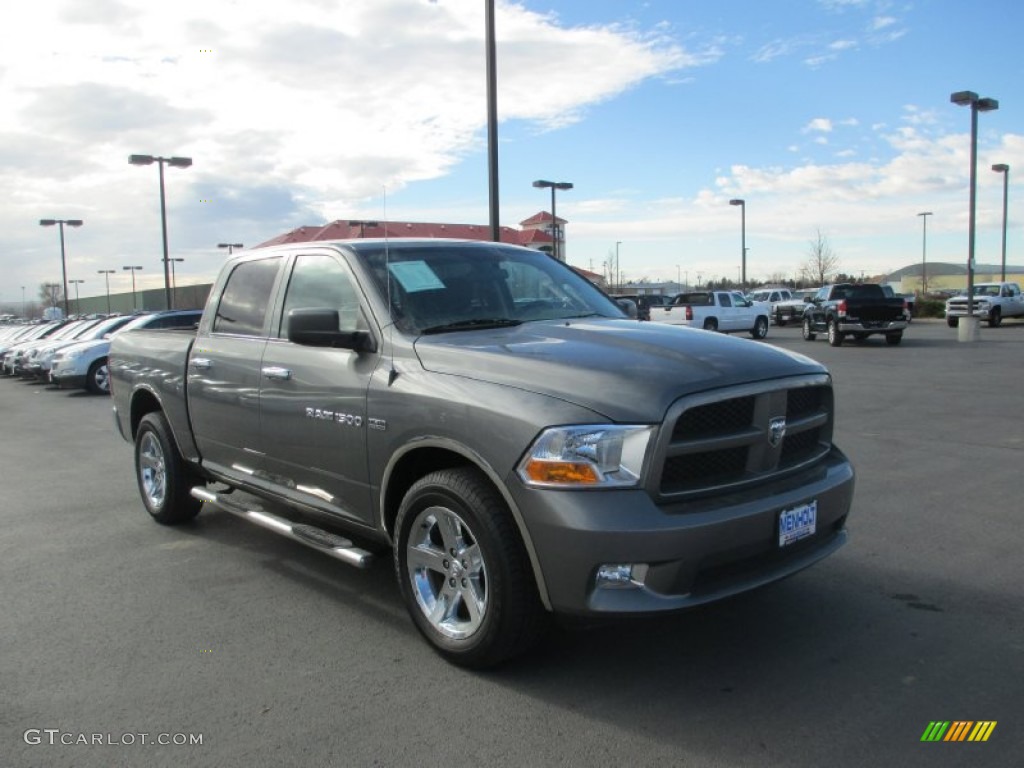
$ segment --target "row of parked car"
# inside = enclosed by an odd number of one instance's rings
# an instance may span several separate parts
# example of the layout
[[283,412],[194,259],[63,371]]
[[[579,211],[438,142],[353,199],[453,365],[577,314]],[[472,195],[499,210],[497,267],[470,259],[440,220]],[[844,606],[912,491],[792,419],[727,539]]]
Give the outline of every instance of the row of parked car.
[[110,393],[108,359],[111,338],[116,334],[139,328],[193,328],[198,324],[202,311],[197,309],[160,311],[142,314],[86,317],[32,324],[0,326],[0,375],[45,381],[62,388],[83,388],[95,394]]

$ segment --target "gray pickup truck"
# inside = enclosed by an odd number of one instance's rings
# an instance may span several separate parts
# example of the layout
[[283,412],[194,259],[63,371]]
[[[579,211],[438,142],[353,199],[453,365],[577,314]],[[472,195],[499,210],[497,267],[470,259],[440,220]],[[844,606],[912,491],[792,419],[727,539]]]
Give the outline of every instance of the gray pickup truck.
[[390,552],[400,591],[416,627],[443,657],[467,667],[486,667],[517,655],[538,642],[551,615],[589,619],[676,611],[729,596],[793,574],[842,547],[854,486],[854,469],[833,442],[833,383],[821,364],[751,341],[628,319],[613,301],[567,266],[538,251],[491,243],[442,240],[357,240],[258,248],[227,261],[210,294],[198,331],[133,331],[113,337],[109,358],[115,419],[121,436],[135,445],[135,472],[143,503],[157,523],[189,522],[203,506],[220,508],[352,565],[366,567],[375,555]]

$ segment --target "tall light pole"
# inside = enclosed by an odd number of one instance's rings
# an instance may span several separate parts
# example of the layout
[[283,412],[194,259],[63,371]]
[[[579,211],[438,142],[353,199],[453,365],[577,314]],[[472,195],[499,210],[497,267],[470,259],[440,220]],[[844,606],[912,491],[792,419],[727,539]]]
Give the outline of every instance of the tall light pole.
[[68,283],[66,275],[66,257],[65,252],[64,229],[65,224],[71,227],[78,227],[83,225],[83,221],[76,219],[65,220],[51,219],[40,219],[40,226],[49,226],[58,225],[60,233],[62,272],[64,312],[66,318],[69,314]]
[[621,275],[619,264],[620,264],[619,257],[619,253],[621,241],[616,241],[615,264],[615,273],[613,276],[613,285],[617,287],[615,292],[621,292],[620,274]]
[[159,165],[159,182],[162,237],[166,308],[173,309],[170,283],[169,262],[167,233],[166,208],[164,182],[164,163],[173,167],[186,168],[192,165],[192,159],[185,157],[173,157],[167,158],[148,155],[132,154],[129,159],[129,163],[133,165],[150,165],[155,162]]
[[916,215],[922,218],[922,283],[922,299],[927,293],[927,282],[926,259],[926,247],[927,217],[934,214],[931,212],[921,212]]
[[22,308],[21,315],[24,320],[25,317],[26,308],[25,297],[25,286],[21,286],[22,296]]
[[1002,234],[1002,246],[1001,279],[1002,283],[1006,281],[1006,253],[1007,231],[1008,189],[1009,165],[1005,164],[994,164],[991,167],[994,172],[999,172],[1003,174],[1003,211]]
[[745,245],[745,199],[730,199],[729,204],[733,206],[740,206],[741,210],[741,288],[745,289],[746,283],[746,257],[747,249]]
[[489,219],[492,241],[500,243],[499,194],[497,87],[496,41],[495,26],[495,0],[485,0],[485,40],[488,148],[489,208]]
[[109,282],[109,274],[116,274],[116,270],[111,269],[109,270],[97,270],[97,273],[104,274],[106,285],[106,295],[107,315],[111,314]]
[[551,207],[553,242],[553,249],[552,254],[555,259],[561,261],[565,261],[559,252],[559,237],[556,210],[556,190],[567,190],[572,189],[574,185],[568,182],[554,182],[546,180],[535,180],[531,185],[536,188],[551,188]]
[[86,281],[83,279],[74,279],[67,281],[70,283],[75,285],[76,297],[76,314],[81,315],[79,292],[78,286]]
[[123,266],[123,270],[127,271],[131,271],[132,281],[133,305],[134,310],[138,310],[137,302],[136,285],[135,272],[143,269],[143,266]]
[[[996,111],[999,105],[996,99],[979,97],[977,93],[969,91],[961,91],[951,94],[950,101],[960,106],[969,106],[971,111],[970,164],[969,189],[969,224],[967,304],[968,336],[972,335],[976,328],[973,309],[974,297],[975,241],[976,203],[977,139],[977,116],[979,112]],[[967,338],[962,334],[960,338]]]
[[[218,243],[217,248],[227,248],[229,256],[232,254],[234,249],[243,247],[243,243]],[[362,229],[360,235],[362,238]]]
[[677,292],[682,292],[683,288],[682,289],[681,276],[681,267],[677,263]]
[[170,263],[171,269],[171,277],[172,293],[176,293],[175,273],[175,269],[174,264],[183,262],[185,258],[179,257],[167,259]]

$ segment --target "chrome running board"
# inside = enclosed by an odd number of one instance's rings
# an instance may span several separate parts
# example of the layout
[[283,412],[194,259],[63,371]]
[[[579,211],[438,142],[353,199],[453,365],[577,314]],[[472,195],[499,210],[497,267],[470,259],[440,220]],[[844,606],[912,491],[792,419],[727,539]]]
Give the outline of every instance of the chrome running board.
[[301,543],[317,551],[355,567],[363,569],[368,568],[373,559],[373,554],[357,547],[349,539],[310,525],[296,523],[262,510],[248,509],[203,487],[198,486],[192,488],[190,492],[191,496],[268,530]]

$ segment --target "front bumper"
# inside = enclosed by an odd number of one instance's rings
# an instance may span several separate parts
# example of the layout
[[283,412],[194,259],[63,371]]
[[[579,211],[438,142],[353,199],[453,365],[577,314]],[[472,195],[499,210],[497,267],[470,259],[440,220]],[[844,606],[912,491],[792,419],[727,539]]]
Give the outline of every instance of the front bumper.
[[[588,492],[529,489],[514,481],[511,487],[529,536],[548,603],[555,613],[586,616],[651,614],[688,608],[743,592],[789,576],[838,550],[846,541],[845,523],[850,509],[855,481],[853,467],[839,450],[834,448],[823,462],[799,474],[732,494],[659,507],[644,489]],[[816,534],[784,547],[779,547],[779,512],[817,501]],[[647,564],[644,581],[623,586],[597,586],[597,569],[606,564]]]
[[84,387],[86,382],[87,367],[78,363],[79,358],[63,359],[53,361],[49,374],[50,383],[63,387]]
[[[974,316],[984,319],[988,319],[992,308],[990,304],[981,305],[976,302],[973,306],[973,312]],[[947,318],[956,318],[968,316],[966,305],[954,307],[947,307],[946,312]]]

